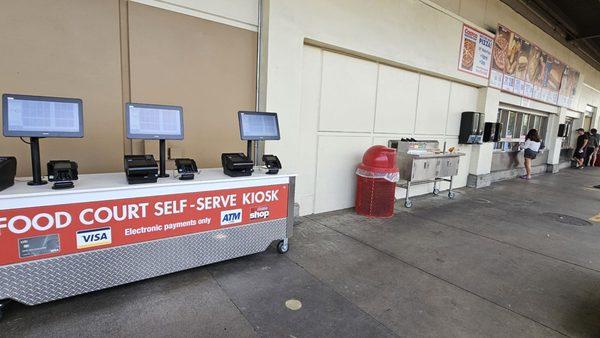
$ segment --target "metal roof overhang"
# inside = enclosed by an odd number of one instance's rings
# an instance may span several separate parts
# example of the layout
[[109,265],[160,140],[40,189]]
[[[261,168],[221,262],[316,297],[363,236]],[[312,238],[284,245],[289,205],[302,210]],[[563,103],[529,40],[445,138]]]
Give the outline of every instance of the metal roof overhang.
[[507,5],[578,55],[593,67],[600,71],[600,0],[501,0]]

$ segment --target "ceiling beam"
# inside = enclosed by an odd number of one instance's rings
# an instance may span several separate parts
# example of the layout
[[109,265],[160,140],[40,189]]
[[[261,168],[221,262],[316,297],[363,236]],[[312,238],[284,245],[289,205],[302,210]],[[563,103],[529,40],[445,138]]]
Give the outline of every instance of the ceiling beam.
[[575,38],[576,37],[571,38],[567,38],[567,41],[575,41],[591,39],[600,38],[600,33],[596,34],[594,34],[583,36],[579,36]]

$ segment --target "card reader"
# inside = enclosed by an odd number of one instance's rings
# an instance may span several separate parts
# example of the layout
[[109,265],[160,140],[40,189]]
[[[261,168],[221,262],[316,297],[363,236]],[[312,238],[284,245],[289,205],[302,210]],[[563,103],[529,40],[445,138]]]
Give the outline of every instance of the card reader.
[[52,189],[66,189],[73,188],[74,186],[73,180],[78,180],[78,167],[77,163],[72,161],[66,160],[55,160],[47,162],[48,179],[50,182],[54,182]]
[[267,174],[277,174],[282,167],[281,163],[276,155],[270,155],[264,154],[266,155],[263,155],[262,159],[267,169],[266,175]]
[[14,179],[16,174],[17,161],[15,157],[0,157],[0,191],[4,190],[15,184],[14,183]]
[[177,168],[177,172],[180,174],[179,180],[193,180],[196,173],[198,173],[198,169],[196,163],[193,159],[185,158],[179,158],[174,160]]
[[244,176],[248,176],[252,175],[254,163],[243,153],[223,153],[221,156],[222,160],[222,164],[224,173],[229,176],[234,177]]
[[130,184],[153,183],[157,183],[158,173],[158,166],[153,155],[126,155],[124,158],[124,165],[128,183]]

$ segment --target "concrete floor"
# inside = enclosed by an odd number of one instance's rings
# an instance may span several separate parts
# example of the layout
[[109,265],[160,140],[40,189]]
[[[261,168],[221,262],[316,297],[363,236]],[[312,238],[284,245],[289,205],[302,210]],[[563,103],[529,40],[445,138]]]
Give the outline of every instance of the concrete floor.
[[[482,189],[460,189],[452,202],[443,195],[417,198],[412,209],[406,209],[399,204],[392,219],[365,219],[348,210],[304,217],[296,227],[290,251],[280,256],[273,248],[263,253],[34,307],[11,304],[0,326],[0,336],[158,336],[315,337],[332,336],[355,337],[420,336],[498,336],[505,337],[600,336],[600,222],[578,227],[544,213],[562,213],[586,220],[600,213],[600,190],[591,187],[600,183],[600,168],[581,170],[564,169],[560,174],[537,176],[532,181],[510,180]],[[296,311],[288,310],[284,303],[290,299],[301,300],[302,308]]]

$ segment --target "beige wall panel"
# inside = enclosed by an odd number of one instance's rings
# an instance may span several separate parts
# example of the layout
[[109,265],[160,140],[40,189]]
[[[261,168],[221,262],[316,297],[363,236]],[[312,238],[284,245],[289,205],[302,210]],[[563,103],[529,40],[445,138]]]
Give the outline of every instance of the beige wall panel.
[[451,82],[445,80],[424,75],[421,75],[419,86],[415,132],[417,134],[425,134],[444,135],[446,128],[445,122],[447,118]]
[[451,85],[451,89],[447,122],[446,131],[446,135],[459,136],[460,122],[462,112],[469,111],[477,111],[477,106],[479,91],[477,88],[453,82]]
[[379,69],[375,125],[375,132],[382,133],[412,133],[414,129],[417,102],[419,79],[419,74],[414,72],[406,71],[401,69],[383,65],[379,65]]
[[300,117],[299,124],[303,126],[300,129],[300,136],[303,145],[291,153],[300,159],[300,164],[296,173],[302,178],[296,181],[296,200],[301,206],[300,214],[310,214],[314,213],[313,207],[314,203],[317,159],[317,137],[321,82],[321,72],[322,50],[314,47],[306,46],[303,55],[303,60],[302,101],[301,103],[302,113]]
[[335,53],[323,51],[323,67],[319,131],[367,132],[371,132],[373,128],[375,109],[377,78],[377,63]]
[[372,136],[336,135],[320,135],[318,142],[318,151],[315,199],[314,212],[318,213],[347,208],[354,206],[355,201],[356,183],[356,177],[355,172],[357,165],[361,162],[363,154],[372,144]]
[[[123,171],[123,150],[119,16],[119,0],[22,0],[0,2],[0,39],[4,44],[0,65],[0,93],[6,93],[83,98],[85,131],[84,139],[41,139],[42,171],[44,176],[46,162],[51,159],[70,159],[79,163],[81,173]],[[18,176],[31,176],[29,147],[17,138],[0,138],[0,154],[18,156]]]
[[185,140],[167,142],[175,147],[182,149],[186,156],[195,159],[200,167],[220,167],[220,154],[224,152],[245,152],[245,143],[240,140],[237,118],[238,110],[254,110],[255,99],[256,45],[256,33],[190,16],[135,3],[129,3],[129,16],[131,81],[131,99],[135,102],[180,105],[184,108]]
[[459,0],[433,0],[431,1],[451,11],[458,13],[460,9],[460,5],[461,1]]
[[256,31],[258,23],[258,0],[163,0],[129,0],[140,3],[173,11],[202,18],[209,20]]
[[484,28],[486,15],[487,1],[489,0],[461,0],[459,14],[463,17]]

